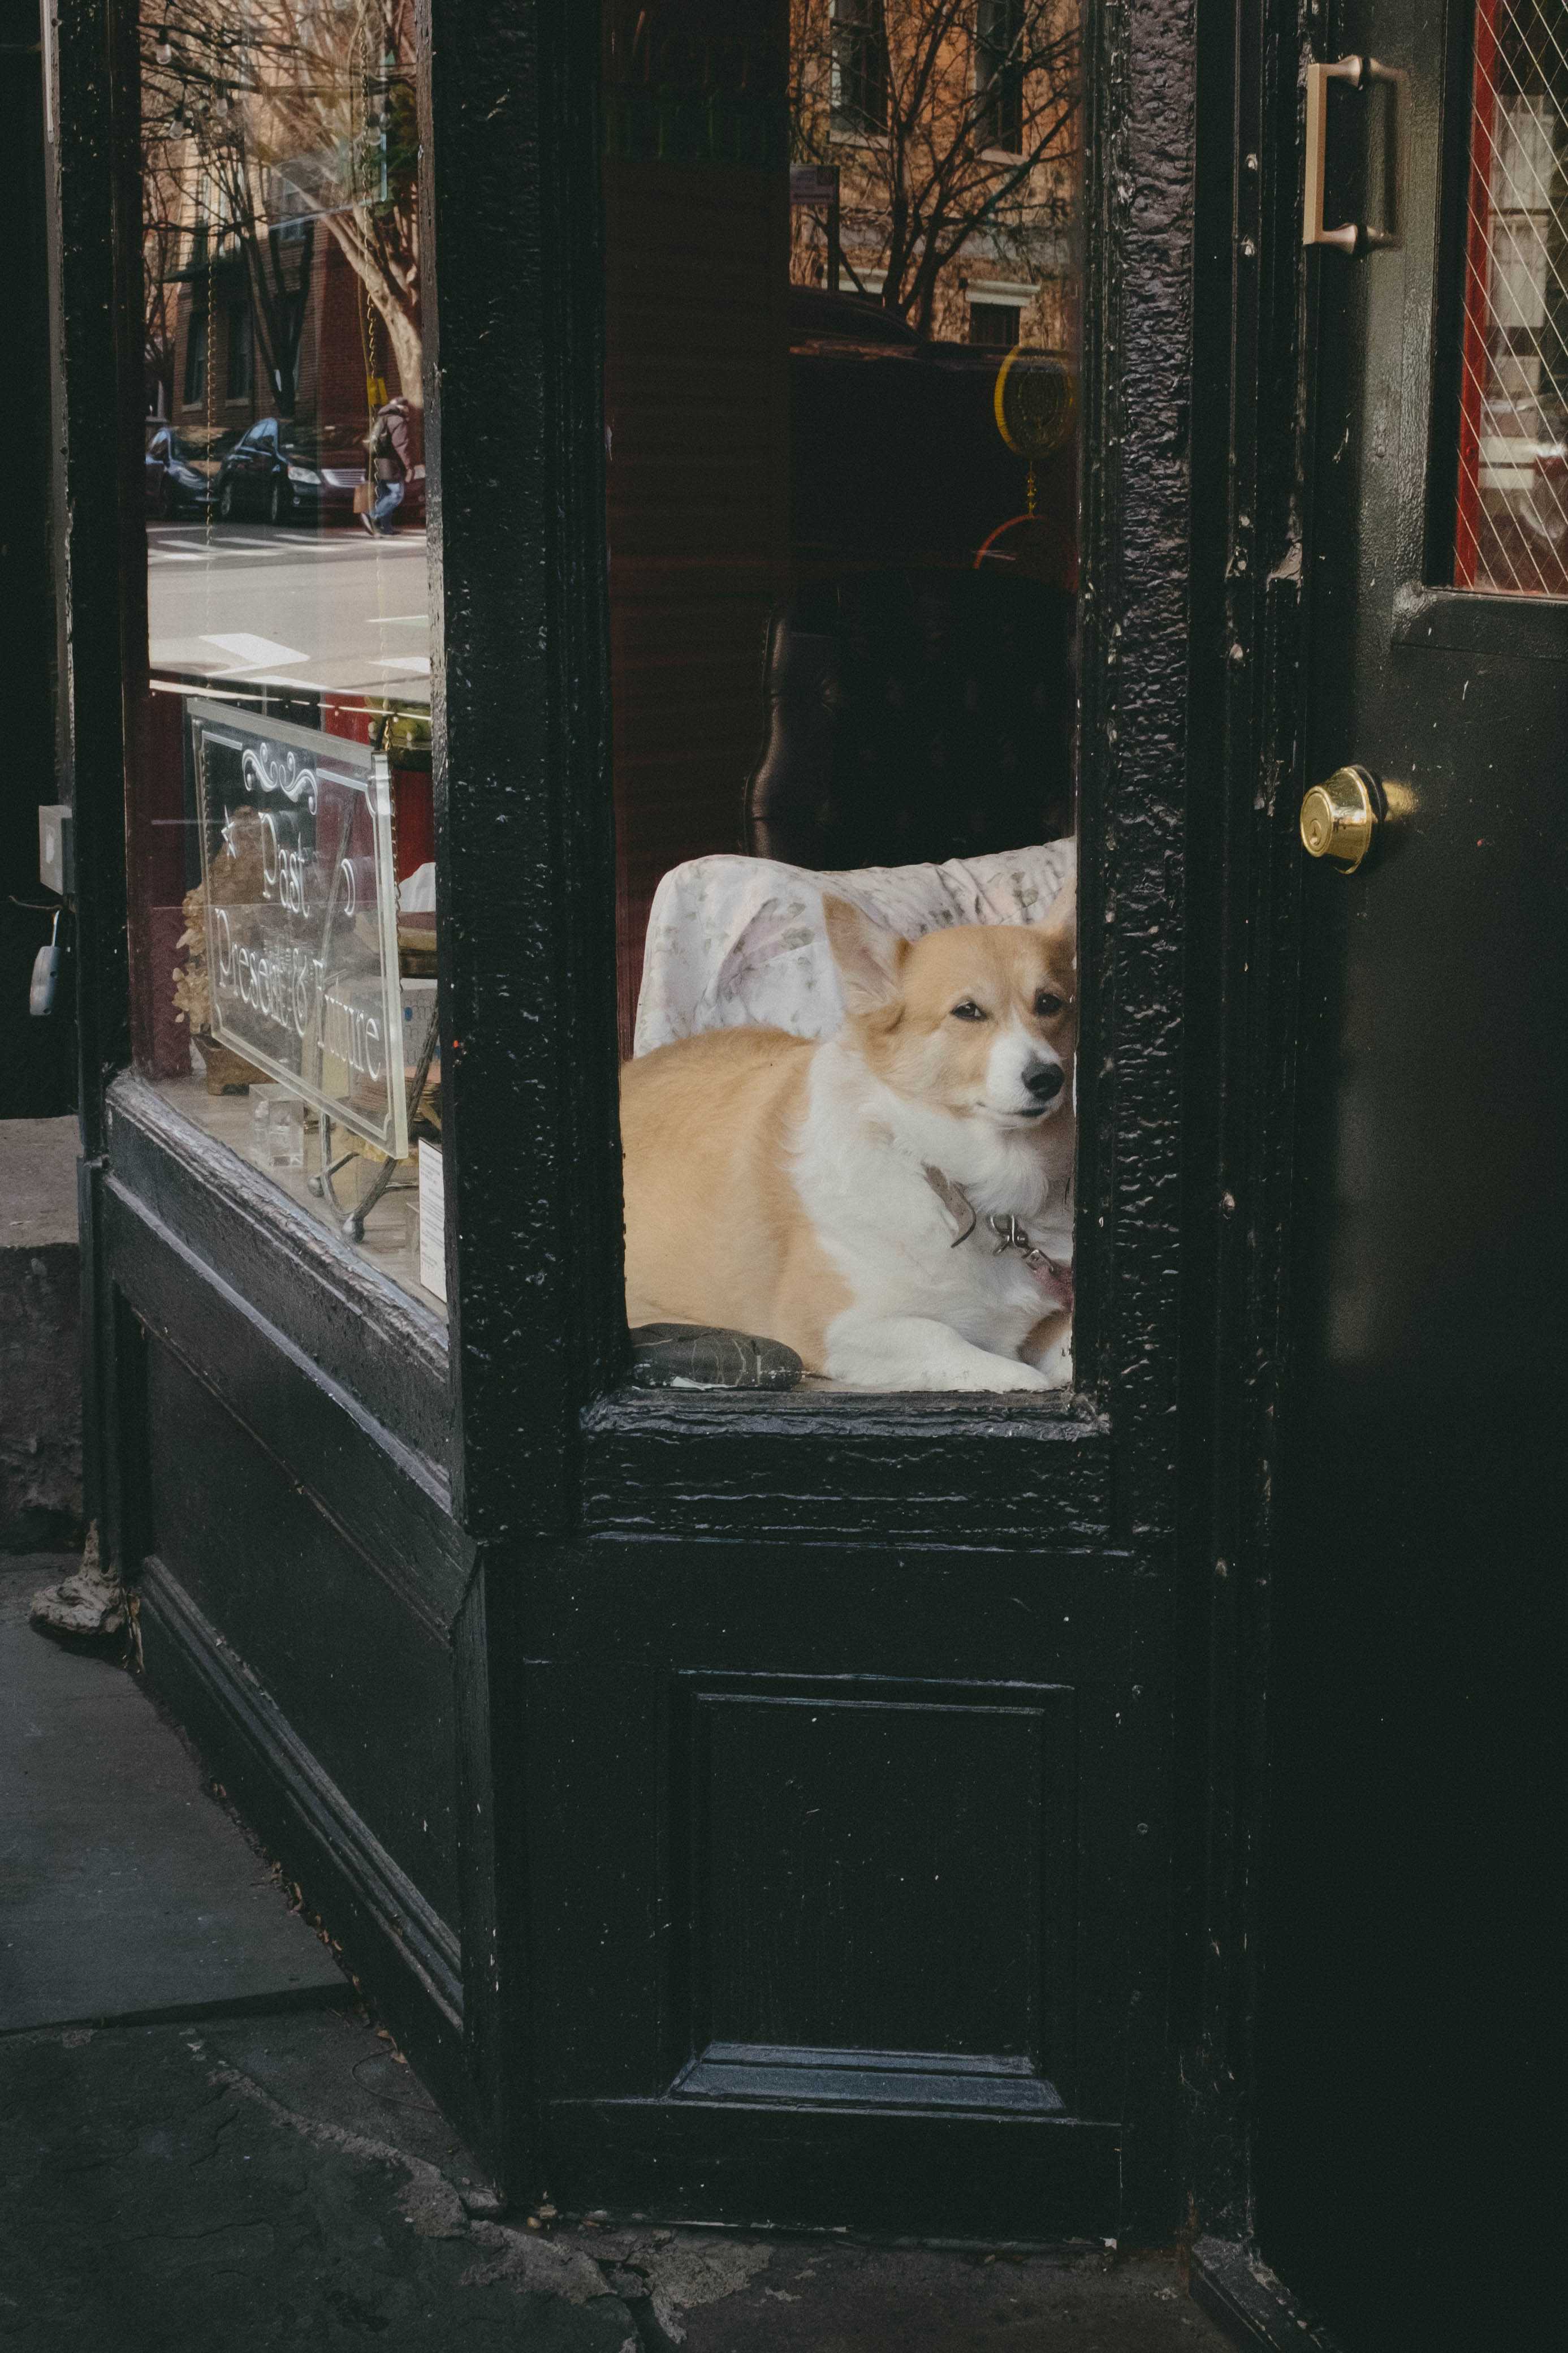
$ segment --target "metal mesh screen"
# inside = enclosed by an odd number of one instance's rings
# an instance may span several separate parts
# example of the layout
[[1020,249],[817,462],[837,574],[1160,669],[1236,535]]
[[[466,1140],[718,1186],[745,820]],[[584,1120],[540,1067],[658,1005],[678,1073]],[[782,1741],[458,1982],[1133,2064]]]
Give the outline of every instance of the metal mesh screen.
[[1477,0],[1455,581],[1460,586],[1535,596],[1568,596],[1568,0]]

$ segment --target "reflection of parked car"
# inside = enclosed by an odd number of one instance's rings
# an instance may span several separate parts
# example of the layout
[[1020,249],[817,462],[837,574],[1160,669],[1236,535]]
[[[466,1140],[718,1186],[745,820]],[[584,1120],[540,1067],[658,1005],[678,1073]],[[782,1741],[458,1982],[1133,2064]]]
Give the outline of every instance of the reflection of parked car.
[[172,521],[184,512],[205,509],[210,502],[222,455],[234,437],[227,435],[206,437],[183,434],[165,422],[148,420],[144,471],[146,512]]
[[[217,508],[223,520],[251,514],[277,523],[292,517],[303,522],[353,520],[354,490],[366,481],[365,428],[350,425],[310,426],[271,417],[254,425],[225,458],[218,478]],[[410,486],[411,503],[422,508],[423,482],[422,478]]]

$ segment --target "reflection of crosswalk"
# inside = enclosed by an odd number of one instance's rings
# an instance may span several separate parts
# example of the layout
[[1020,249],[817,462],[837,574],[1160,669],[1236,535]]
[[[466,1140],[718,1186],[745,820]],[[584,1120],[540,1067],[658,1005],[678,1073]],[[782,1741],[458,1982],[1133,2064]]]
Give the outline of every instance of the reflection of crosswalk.
[[209,681],[216,693],[279,687],[291,692],[371,702],[392,692],[411,704],[423,703],[430,691],[425,533],[412,529],[398,537],[371,539],[363,533],[206,527],[200,522],[149,530],[148,649],[154,677],[175,692]]
[[277,667],[302,662],[310,659],[307,653],[250,632],[205,633],[202,641],[232,657],[234,666],[240,670],[253,670],[265,666]]
[[363,565],[382,560],[418,558],[422,563],[426,554],[426,533],[413,529],[373,539],[346,533],[316,533],[287,529],[268,532],[265,536],[235,533],[226,529],[214,531],[209,538],[199,526],[149,526],[148,558],[150,565],[205,563],[226,567],[265,561],[276,562],[308,554],[313,563]]

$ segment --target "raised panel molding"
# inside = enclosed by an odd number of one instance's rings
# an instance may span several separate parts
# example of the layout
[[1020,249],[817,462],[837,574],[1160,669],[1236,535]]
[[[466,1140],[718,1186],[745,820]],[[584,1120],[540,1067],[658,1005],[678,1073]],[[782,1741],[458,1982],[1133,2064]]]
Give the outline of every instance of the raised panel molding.
[[671,2096],[756,2100],[781,2099],[795,2103],[931,2108],[966,2107],[1037,2114],[1061,2113],[1066,2105],[1055,2085],[1039,2076],[1028,2057],[963,2056],[936,2052],[860,2051],[713,2042],[676,2078]]
[[154,1340],[146,1346],[146,1546],[274,1701],[306,1749],[441,1917],[455,1918],[460,1905],[454,1680],[449,1629],[407,1606],[407,1578],[384,1574],[386,1550],[367,1551],[289,1466],[261,1443],[172,1349]]
[[270,1780],[279,1799],[316,1850],[333,1860],[375,1932],[392,1946],[454,2033],[461,2034],[464,1999],[459,1939],[380,1841],[300,1737],[278,1705],[161,1560],[152,1556],[141,1567],[136,1590],[143,1631],[176,1653],[184,1683],[200,1687],[202,1731],[220,1730],[228,1755],[237,1743]]
[[1075,1694],[1069,1686],[723,1676],[696,1672],[676,1677],[668,1842],[674,1970],[670,2096],[1060,2115],[1070,2104],[1073,1949],[1077,1917]]

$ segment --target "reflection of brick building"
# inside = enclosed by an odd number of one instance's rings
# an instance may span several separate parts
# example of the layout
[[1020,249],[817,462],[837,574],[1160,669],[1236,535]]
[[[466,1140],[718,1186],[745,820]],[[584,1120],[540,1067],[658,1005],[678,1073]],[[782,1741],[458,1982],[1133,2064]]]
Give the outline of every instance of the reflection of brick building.
[[[386,332],[337,241],[304,219],[289,224],[279,248],[283,289],[300,307],[292,415],[308,426],[364,426],[372,405],[367,385],[379,376],[389,394],[402,390]],[[263,417],[279,413],[278,391],[269,375],[243,258],[234,239],[220,239],[210,261],[199,230],[192,257],[181,272],[174,326],[173,417],[184,427],[238,432]]]
[[[792,257],[787,0],[616,0],[605,10],[605,417],[621,1025],[628,1051],[646,925],[658,879],[678,861],[740,844],[742,784],[756,761],[766,721],[764,653],[771,624],[799,588],[846,580],[885,584],[903,575],[968,576],[983,543],[1026,505],[1026,466],[998,434],[993,400],[1000,353],[972,349],[969,283],[942,290],[960,316],[923,343],[906,330],[867,333],[862,306],[804,292],[797,206]],[[1037,491],[1059,525],[1061,591],[1070,593],[1076,457],[1068,446],[1041,467]],[[1068,306],[1041,274],[1018,289],[1012,311],[1032,304],[1030,340],[1066,340]]]
[[[1077,0],[979,0],[956,13],[945,0],[791,0],[791,136],[795,160],[837,181],[836,219],[823,202],[795,202],[790,273],[797,285],[829,286],[836,272],[840,289],[885,299],[889,265],[896,264],[892,304],[932,340],[1073,352],[1078,343],[1076,212],[1080,133],[1076,100],[1079,65]],[[927,292],[913,290],[928,245],[942,258]],[[909,250],[899,256],[893,215],[896,201],[910,216]],[[900,180],[899,153],[912,159]]]

